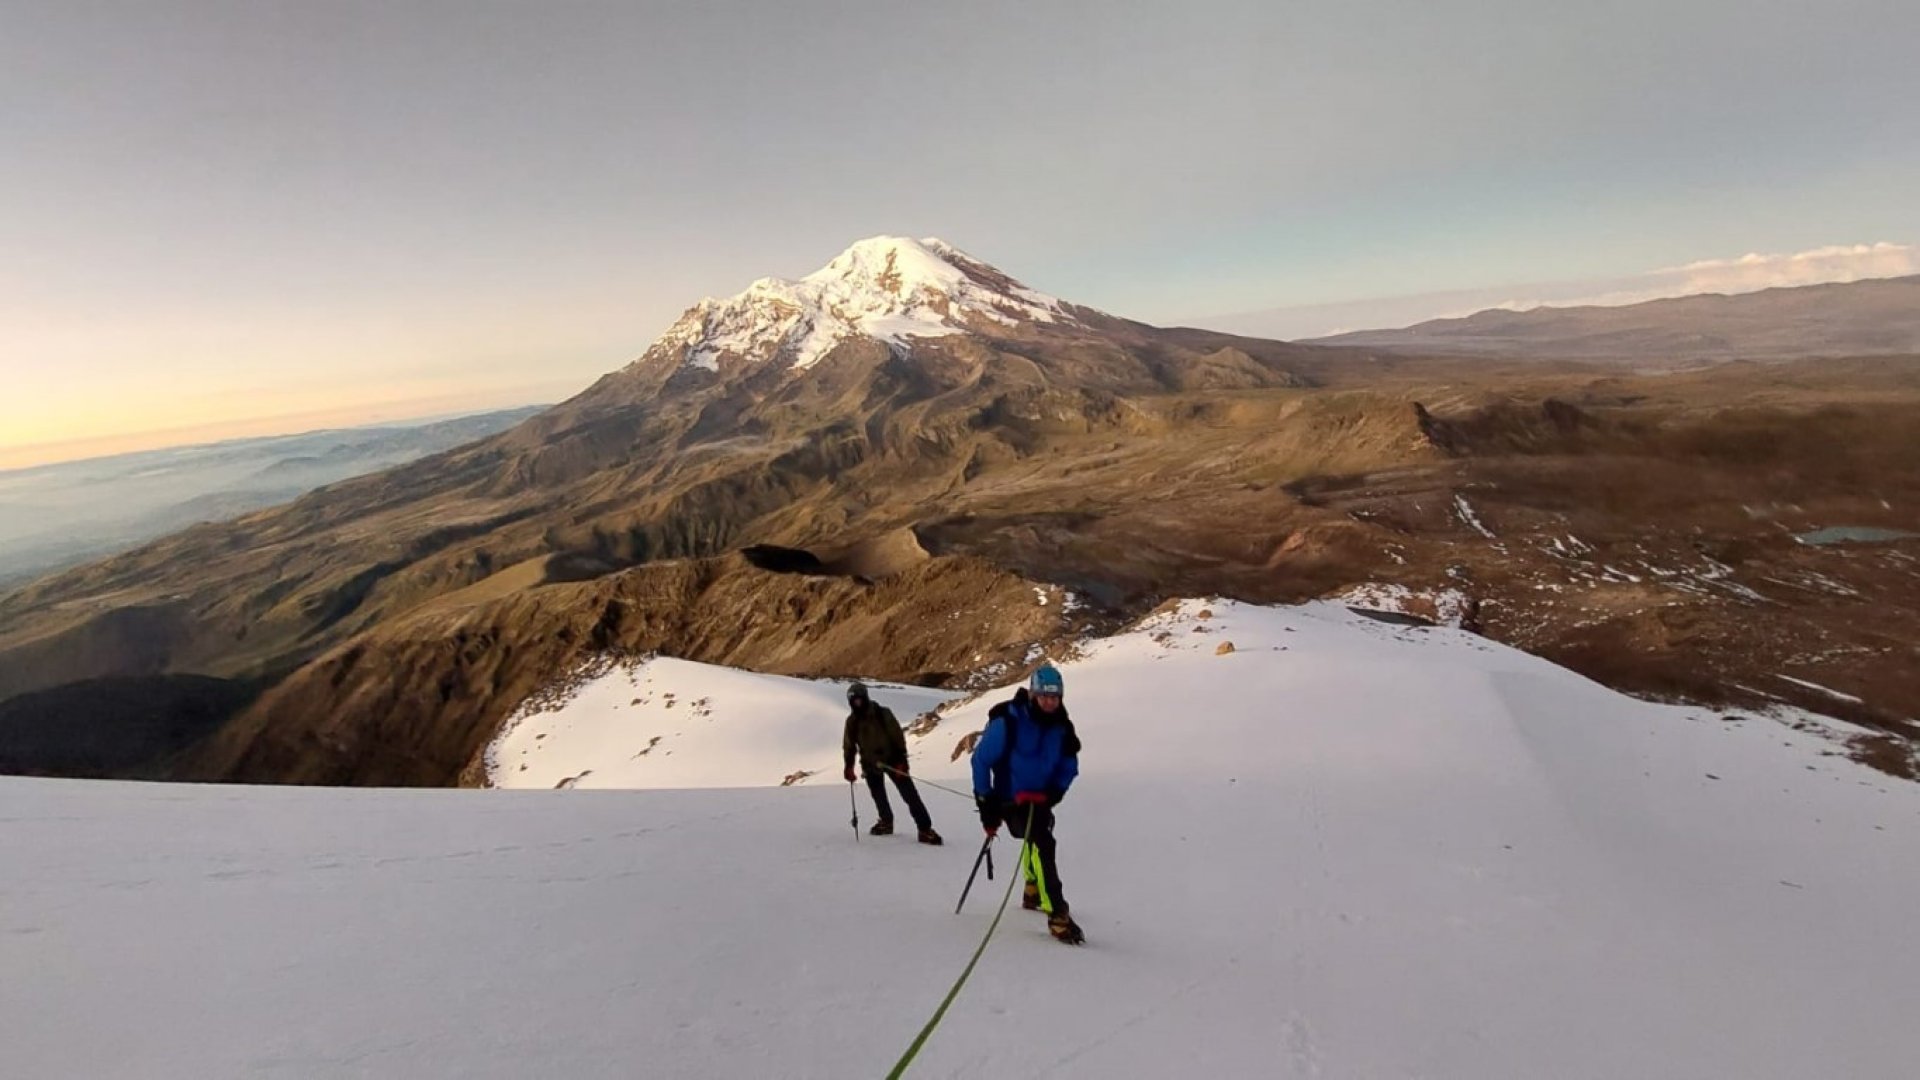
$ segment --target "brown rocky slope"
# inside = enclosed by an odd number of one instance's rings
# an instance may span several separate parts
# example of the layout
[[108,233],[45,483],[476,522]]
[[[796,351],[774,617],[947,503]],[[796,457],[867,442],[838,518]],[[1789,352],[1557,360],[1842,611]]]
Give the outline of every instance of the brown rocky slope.
[[431,605],[343,643],[304,666],[210,740],[185,768],[197,774],[247,781],[434,786],[479,779],[478,755],[499,724],[530,695],[596,657],[664,652],[690,659],[781,673],[857,672],[878,679],[941,684],[988,663],[1018,662],[1031,642],[1054,639],[1098,625],[1036,604],[1033,584],[966,558],[925,559],[877,583],[850,575],[763,570],[740,555],[651,564],[589,582],[546,586],[470,603]]

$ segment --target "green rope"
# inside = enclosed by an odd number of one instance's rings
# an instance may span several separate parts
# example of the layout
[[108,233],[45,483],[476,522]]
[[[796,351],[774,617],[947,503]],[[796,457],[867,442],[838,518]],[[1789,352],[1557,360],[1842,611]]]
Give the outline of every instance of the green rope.
[[[1008,874],[1008,884],[999,908],[970,960],[933,1015],[887,1075],[887,1080],[898,1080],[920,1051],[927,1040],[939,1024],[978,963],[997,928],[1010,900],[1015,882],[1021,880],[1021,874]],[[1024,865],[1030,842],[1034,806],[1030,805],[1022,846],[1020,864]]]

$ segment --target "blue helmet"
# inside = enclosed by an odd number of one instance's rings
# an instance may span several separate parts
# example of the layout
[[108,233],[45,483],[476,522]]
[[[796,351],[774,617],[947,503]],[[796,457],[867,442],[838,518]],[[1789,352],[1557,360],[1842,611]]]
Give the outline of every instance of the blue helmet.
[[1028,687],[1030,694],[1044,694],[1063,695],[1064,685],[1062,676],[1058,669],[1050,664],[1043,664],[1030,675]]

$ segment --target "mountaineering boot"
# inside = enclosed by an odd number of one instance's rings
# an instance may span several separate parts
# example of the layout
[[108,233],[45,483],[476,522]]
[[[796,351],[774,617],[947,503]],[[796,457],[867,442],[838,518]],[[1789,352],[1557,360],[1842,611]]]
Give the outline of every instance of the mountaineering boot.
[[1067,944],[1079,945],[1084,943],[1085,937],[1080,927],[1066,913],[1055,913],[1048,918],[1048,930],[1055,939]]
[[1030,880],[1025,883],[1022,895],[1022,909],[1031,911],[1041,910],[1042,906],[1038,886],[1036,882]]
[[936,845],[942,845],[944,840],[933,828],[929,827],[918,830],[918,841],[923,844]]
[[870,835],[877,836],[883,836],[892,835],[894,828],[892,820],[882,820],[875,823],[869,830]]

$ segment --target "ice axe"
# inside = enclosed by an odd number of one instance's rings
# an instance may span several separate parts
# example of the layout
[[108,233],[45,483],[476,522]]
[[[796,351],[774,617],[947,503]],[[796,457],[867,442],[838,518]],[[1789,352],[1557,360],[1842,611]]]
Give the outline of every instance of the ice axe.
[[848,780],[849,786],[850,808],[851,812],[850,823],[857,845],[859,836],[857,809],[857,799],[853,780]]
[[987,875],[990,881],[994,876],[993,864],[991,854],[991,847],[994,837],[990,834],[984,842],[955,909],[955,913],[959,915],[965,900],[978,873],[983,859],[987,868]]

